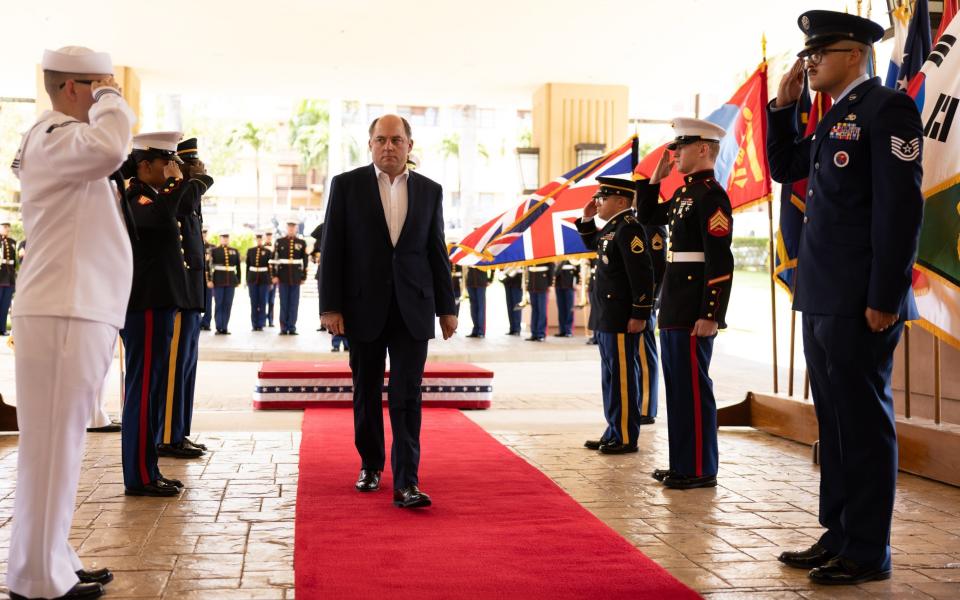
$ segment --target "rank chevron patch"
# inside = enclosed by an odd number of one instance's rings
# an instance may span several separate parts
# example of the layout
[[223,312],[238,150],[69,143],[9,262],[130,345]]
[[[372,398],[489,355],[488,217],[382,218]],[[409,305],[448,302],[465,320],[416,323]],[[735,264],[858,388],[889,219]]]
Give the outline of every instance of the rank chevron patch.
[[901,160],[908,162],[914,161],[920,156],[920,138],[915,138],[912,140],[907,141],[895,136],[891,136],[891,151],[893,155]]
[[716,237],[724,237],[730,234],[731,230],[731,225],[730,218],[719,207],[714,214],[709,218],[708,225],[708,233]]
[[644,252],[645,247],[643,242],[639,236],[635,236],[631,243],[631,251],[636,254],[639,254]]

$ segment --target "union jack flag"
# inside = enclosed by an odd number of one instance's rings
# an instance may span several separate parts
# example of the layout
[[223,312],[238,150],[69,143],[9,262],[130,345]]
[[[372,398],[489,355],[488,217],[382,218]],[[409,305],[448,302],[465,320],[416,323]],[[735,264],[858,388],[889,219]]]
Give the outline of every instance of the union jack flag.
[[452,245],[450,257],[452,263],[471,266],[488,267],[538,263],[576,257],[593,256],[594,252],[585,247],[576,229],[575,222],[598,187],[597,176],[619,177],[632,181],[632,173],[637,163],[637,140],[635,136],[610,153],[579,166],[542,187],[514,208],[504,212],[477,228],[458,243]]

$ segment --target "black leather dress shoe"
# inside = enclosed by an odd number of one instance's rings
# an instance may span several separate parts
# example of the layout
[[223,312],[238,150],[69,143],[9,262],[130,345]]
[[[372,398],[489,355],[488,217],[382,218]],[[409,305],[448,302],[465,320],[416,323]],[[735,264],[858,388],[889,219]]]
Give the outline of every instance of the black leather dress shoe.
[[394,491],[394,495],[393,502],[395,506],[403,508],[413,508],[426,507],[430,506],[432,502],[429,496],[421,491],[416,485],[412,485],[405,488]]
[[570,333],[558,333],[554,335],[556,336],[555,337],[565,338],[572,337],[572,334]]
[[372,470],[361,469],[358,479],[355,485],[356,489],[361,492],[372,492],[380,489],[381,472]]
[[199,449],[203,451],[207,451],[208,449],[206,445],[202,443],[198,443],[193,441],[188,438],[184,438],[183,443],[186,445],[194,447]]
[[184,484],[180,480],[167,478],[160,476],[159,481],[169,486],[175,487],[179,489],[184,489]]
[[471,338],[483,338],[484,336],[483,334],[473,333],[467,335],[464,337]]
[[607,441],[603,440],[588,440],[584,443],[584,447],[591,450],[598,450],[604,445],[608,443]]
[[212,329],[209,327],[200,327],[200,330],[203,331],[209,331]]
[[806,549],[798,551],[785,551],[779,555],[778,560],[787,565],[795,568],[809,570],[822,566],[835,557],[836,555],[818,543],[815,543]]
[[159,444],[157,447],[157,452],[159,456],[189,459],[202,457],[205,452],[199,448],[187,445],[184,441],[176,444]]
[[656,480],[662,482],[669,476],[679,475],[673,471],[669,469],[657,469],[652,473],[652,477]]
[[811,570],[808,577],[814,583],[826,585],[855,585],[877,580],[885,580],[891,578],[891,569],[882,567],[862,567],[850,560],[839,556],[832,559],[822,566]]
[[299,335],[297,331],[295,330],[290,330],[289,332],[288,330],[288,335]]
[[[82,582],[77,584],[69,591],[64,595],[52,600],[90,600],[101,597],[104,593],[104,589],[102,585],[98,583],[84,583]],[[29,600],[25,596],[12,592],[9,593],[11,600]]]
[[113,574],[109,570],[104,568],[105,569],[91,570],[81,570],[76,572],[77,575],[81,583],[97,583],[103,585],[110,583],[114,578]]
[[673,474],[666,477],[663,482],[666,487],[673,489],[692,489],[699,488],[716,487],[717,483],[716,476],[710,476],[694,477],[677,474]]
[[604,444],[599,447],[599,451],[604,454],[614,455],[632,453],[638,452],[638,445],[628,444],[608,443],[610,444]]
[[641,416],[638,420],[641,425],[650,425],[655,423],[655,417],[645,416]]
[[531,337],[526,338],[526,341],[541,342],[543,341],[543,338],[531,336]]
[[287,335],[287,332],[284,330],[283,330],[279,332],[279,335],[283,335],[283,336]]
[[598,343],[596,339],[594,338],[590,338],[584,343],[587,345],[598,345]]
[[93,427],[87,428],[87,433],[114,433],[122,431],[122,426],[120,422],[112,419],[111,420],[110,424],[100,427]]
[[169,497],[179,495],[180,490],[176,487],[165,483],[161,480],[156,481],[139,488],[125,488],[125,496]]

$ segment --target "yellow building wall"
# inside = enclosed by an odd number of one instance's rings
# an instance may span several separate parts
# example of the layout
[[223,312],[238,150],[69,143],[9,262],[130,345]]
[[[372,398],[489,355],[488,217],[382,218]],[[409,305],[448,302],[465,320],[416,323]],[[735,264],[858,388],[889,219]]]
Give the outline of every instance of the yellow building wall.
[[608,151],[625,141],[628,128],[628,90],[627,86],[556,83],[547,83],[535,91],[533,101],[533,145],[540,149],[540,164],[539,181],[541,185],[577,166],[575,146],[580,143],[594,143],[605,144]]
[[[121,87],[123,96],[137,117],[137,122],[134,126],[133,133],[139,133],[140,111],[140,79],[133,67],[115,66],[114,70],[116,80]],[[44,112],[51,109],[51,104],[44,88],[43,77],[43,72],[39,64],[36,68],[36,108],[38,116]]]

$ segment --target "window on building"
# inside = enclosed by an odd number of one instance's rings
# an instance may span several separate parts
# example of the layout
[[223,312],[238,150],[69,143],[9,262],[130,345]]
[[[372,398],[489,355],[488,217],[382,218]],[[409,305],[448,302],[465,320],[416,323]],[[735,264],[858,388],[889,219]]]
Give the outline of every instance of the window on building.
[[435,127],[438,123],[438,109],[435,107],[411,106],[398,106],[398,114],[408,120],[412,127],[422,127],[420,126]]

